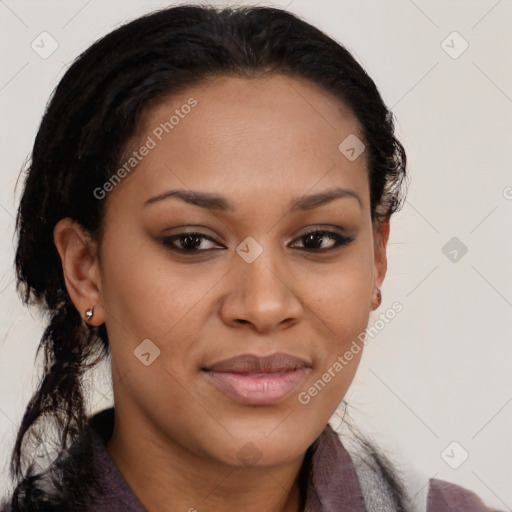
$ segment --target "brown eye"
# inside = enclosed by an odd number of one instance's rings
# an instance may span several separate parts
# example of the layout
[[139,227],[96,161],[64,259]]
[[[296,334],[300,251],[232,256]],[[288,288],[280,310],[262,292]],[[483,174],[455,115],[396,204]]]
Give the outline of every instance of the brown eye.
[[308,251],[323,252],[333,250],[347,245],[353,241],[354,237],[347,237],[333,231],[319,230],[313,230],[301,235],[297,240],[302,240],[303,249]]
[[[208,251],[214,248],[207,245],[219,245],[212,238],[202,233],[196,232],[188,232],[186,233],[182,233],[166,237],[161,240],[163,244],[171,250],[191,253]],[[204,243],[205,241],[209,243]]]

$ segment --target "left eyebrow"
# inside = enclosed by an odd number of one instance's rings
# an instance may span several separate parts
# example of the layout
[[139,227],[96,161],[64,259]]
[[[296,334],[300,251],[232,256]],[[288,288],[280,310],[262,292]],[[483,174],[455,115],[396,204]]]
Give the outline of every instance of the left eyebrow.
[[[144,206],[173,197],[193,205],[212,210],[225,211],[233,211],[237,208],[228,199],[222,196],[210,193],[179,189],[164,192],[145,201]],[[362,202],[359,196],[352,190],[337,187],[314,194],[307,195],[296,198],[291,202],[290,212],[310,210],[321,206],[339,198],[355,198],[362,208]]]
[[360,207],[362,207],[362,201],[358,194],[351,190],[343,188],[338,187],[318,193],[303,196],[292,201],[290,212],[298,211],[304,211],[316,208],[339,198],[352,198],[356,199]]

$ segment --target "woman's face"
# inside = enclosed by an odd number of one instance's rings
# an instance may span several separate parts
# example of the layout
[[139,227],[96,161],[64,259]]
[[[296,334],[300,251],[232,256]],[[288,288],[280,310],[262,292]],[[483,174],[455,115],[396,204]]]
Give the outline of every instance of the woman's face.
[[[197,86],[156,106],[146,115],[137,140],[127,153],[125,171],[118,173],[115,187],[106,185],[107,213],[98,269],[98,303],[94,316],[105,320],[111,347],[117,422],[134,436],[149,436],[163,447],[172,445],[200,457],[230,465],[270,467],[300,457],[325,426],[351,384],[362,353],[360,341],[354,344],[369,322],[374,286],[381,284],[385,271],[385,230],[373,230],[370,214],[369,191],[365,153],[354,159],[360,148],[353,145],[354,137],[363,138],[358,123],[348,109],[316,86],[290,78],[274,76],[251,79],[225,77]],[[266,366],[257,359],[275,354],[286,354],[291,357],[278,357]],[[215,363],[240,356],[241,360],[219,365]],[[337,147],[348,137],[348,146]]]

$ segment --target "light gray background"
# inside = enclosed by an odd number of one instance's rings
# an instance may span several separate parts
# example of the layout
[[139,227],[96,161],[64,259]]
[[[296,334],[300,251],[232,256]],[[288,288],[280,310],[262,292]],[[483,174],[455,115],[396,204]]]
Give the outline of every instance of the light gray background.
[[[383,291],[383,303],[369,324],[398,300],[404,309],[369,343],[359,373],[347,397],[361,426],[389,451],[410,462],[426,475],[453,481],[474,490],[490,504],[504,510],[512,510],[512,433],[511,254],[512,211],[511,139],[512,131],[511,0],[437,1],[430,0],[346,1],[287,0],[259,4],[287,6],[346,45],[367,69],[398,118],[398,132],[407,150],[411,180],[407,204],[393,221],[389,251],[389,268]],[[92,0],[54,1],[0,0],[0,94],[1,116],[0,225],[2,232],[0,259],[0,488],[7,488],[7,462],[17,426],[39,375],[33,359],[44,324],[36,313],[25,310],[16,295],[12,262],[14,219],[20,188],[13,192],[19,170],[30,151],[46,102],[67,66],[86,46],[121,23],[156,8],[171,4],[163,1]],[[91,413],[110,405],[109,378],[105,370],[92,377]],[[30,46],[45,30],[59,43],[56,51],[44,60]],[[444,254],[442,248],[454,236],[468,248],[466,255]],[[455,440],[444,458],[455,465],[466,450],[470,457],[457,469],[452,469],[440,454]],[[457,31],[470,47],[455,59],[465,42],[453,33]]]

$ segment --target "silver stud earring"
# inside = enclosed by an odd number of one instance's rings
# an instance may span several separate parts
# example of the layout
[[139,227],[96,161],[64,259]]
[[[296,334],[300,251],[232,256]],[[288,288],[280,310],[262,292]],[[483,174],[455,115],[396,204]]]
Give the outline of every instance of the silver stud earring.
[[88,321],[93,317],[94,313],[94,309],[91,305],[85,312],[85,320]]

